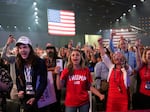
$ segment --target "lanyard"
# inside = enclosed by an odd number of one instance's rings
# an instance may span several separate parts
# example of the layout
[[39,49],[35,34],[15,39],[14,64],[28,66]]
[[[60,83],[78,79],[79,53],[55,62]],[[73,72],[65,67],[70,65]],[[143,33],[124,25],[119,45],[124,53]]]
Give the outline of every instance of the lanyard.
[[32,82],[32,77],[31,70],[32,72],[31,67],[32,66],[27,66],[29,67],[25,66],[24,70],[25,78],[26,82]]

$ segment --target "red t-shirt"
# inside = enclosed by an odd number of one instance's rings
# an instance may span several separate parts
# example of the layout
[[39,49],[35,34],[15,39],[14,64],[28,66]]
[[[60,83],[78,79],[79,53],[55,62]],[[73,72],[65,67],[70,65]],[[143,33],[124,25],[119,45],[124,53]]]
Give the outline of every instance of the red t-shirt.
[[145,95],[150,96],[150,89],[146,89],[145,87],[147,82],[149,81],[150,83],[150,68],[149,70],[145,64],[140,70],[139,72],[141,81],[140,88],[140,93],[141,93]]
[[88,102],[89,102],[89,97],[88,93],[89,87],[90,87],[92,82],[92,78],[90,72],[91,71],[87,68],[74,70],[73,74],[71,75],[68,74],[68,70],[67,68],[62,71],[60,79],[66,81],[66,90],[65,105],[68,106],[79,106]]

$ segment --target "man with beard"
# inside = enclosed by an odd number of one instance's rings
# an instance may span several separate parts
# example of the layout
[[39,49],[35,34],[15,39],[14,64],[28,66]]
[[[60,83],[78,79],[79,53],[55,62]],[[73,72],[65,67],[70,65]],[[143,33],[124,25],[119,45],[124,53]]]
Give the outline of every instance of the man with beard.
[[51,87],[51,92],[56,94],[53,94],[53,97],[56,97],[56,99],[57,100],[53,101],[52,102],[48,107],[48,111],[51,112],[60,112],[61,108],[60,107],[60,98],[61,94],[60,87],[58,81],[59,83],[59,74],[54,71],[59,71],[60,69],[61,68],[57,66],[57,62],[56,64],[58,58],[56,48],[50,44],[47,44],[46,47],[46,54],[45,59],[44,57],[46,63],[48,72],[49,72],[51,73],[53,77],[52,81],[54,85],[54,86],[53,90]]

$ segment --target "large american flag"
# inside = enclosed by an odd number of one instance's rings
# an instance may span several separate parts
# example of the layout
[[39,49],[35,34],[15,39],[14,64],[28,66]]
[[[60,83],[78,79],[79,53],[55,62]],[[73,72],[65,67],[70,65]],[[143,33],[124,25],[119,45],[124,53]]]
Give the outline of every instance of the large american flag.
[[54,35],[70,36],[74,36],[75,34],[75,13],[73,11],[61,10],[48,9],[47,11],[48,19],[48,33]]
[[[136,39],[137,35],[137,31],[131,31],[128,29],[112,29],[110,30],[110,34],[111,36],[112,32],[114,33],[113,38],[113,42],[116,47],[119,41],[121,36],[125,38],[130,44],[130,45],[134,45],[137,38]],[[109,42],[110,39],[108,37],[107,39],[103,39],[103,42],[105,46],[107,46]]]

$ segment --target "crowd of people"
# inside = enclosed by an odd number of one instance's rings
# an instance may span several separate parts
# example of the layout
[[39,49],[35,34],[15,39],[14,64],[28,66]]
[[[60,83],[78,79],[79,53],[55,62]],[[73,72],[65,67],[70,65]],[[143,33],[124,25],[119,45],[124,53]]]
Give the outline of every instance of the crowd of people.
[[[90,106],[89,93],[87,92],[91,91],[96,100],[96,104],[101,104],[96,106],[96,111],[104,111],[111,112],[115,111],[119,112],[131,110],[142,109],[146,110],[150,108],[150,48],[142,45],[140,39],[136,39],[135,45],[131,46],[125,38],[121,36],[117,47],[113,45],[113,34],[112,32],[108,48],[103,43],[103,39],[99,38],[97,41],[98,45],[97,47],[90,45],[80,45],[74,46],[73,40],[70,40],[67,44],[60,48],[58,48],[54,45],[49,42],[45,45],[45,48],[33,48],[32,43],[29,37],[22,36],[17,40],[14,39],[13,35],[9,35],[9,36],[1,54],[0,69],[0,112],[6,112],[7,105],[6,98],[8,98],[20,102],[20,107],[23,112],[89,112]],[[12,43],[16,43],[13,49],[8,48]],[[62,97],[65,97],[65,101],[63,103],[65,106],[65,108],[62,107]],[[65,96],[62,96],[62,89],[65,88]],[[20,111],[20,109],[15,111]]]

